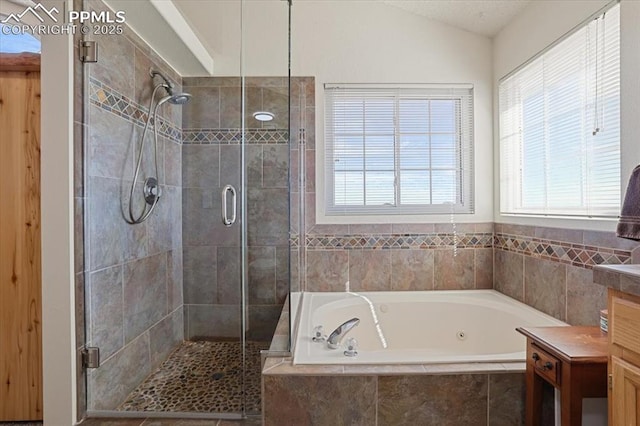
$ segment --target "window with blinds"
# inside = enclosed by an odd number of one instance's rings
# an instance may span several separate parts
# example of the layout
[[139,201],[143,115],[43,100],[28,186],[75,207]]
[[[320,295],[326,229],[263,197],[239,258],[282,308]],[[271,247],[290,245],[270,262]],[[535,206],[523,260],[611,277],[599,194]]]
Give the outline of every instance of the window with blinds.
[[325,205],[327,215],[380,214],[422,214],[473,213],[473,90],[471,85],[428,85],[393,87],[378,85],[325,85]]
[[501,213],[587,217],[617,217],[620,207],[620,80],[619,5],[616,5],[553,46],[499,83],[499,112]]

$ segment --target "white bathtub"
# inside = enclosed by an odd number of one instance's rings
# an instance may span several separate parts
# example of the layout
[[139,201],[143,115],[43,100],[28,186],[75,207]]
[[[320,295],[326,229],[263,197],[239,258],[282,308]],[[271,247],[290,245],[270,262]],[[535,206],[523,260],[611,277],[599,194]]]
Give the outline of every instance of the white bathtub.
[[[525,338],[514,330],[518,326],[555,326],[567,324],[493,290],[468,290],[463,291],[383,292],[347,293],[309,292],[303,293],[299,308],[297,330],[294,348],[293,364],[411,364],[525,361]],[[348,357],[344,355],[344,348],[329,349],[326,342],[312,342],[313,328],[321,324],[328,336],[338,325],[354,317],[360,318],[360,323],[348,333],[341,343],[345,344],[348,338],[353,337],[358,341],[358,356]],[[378,320],[377,328],[374,317]]]

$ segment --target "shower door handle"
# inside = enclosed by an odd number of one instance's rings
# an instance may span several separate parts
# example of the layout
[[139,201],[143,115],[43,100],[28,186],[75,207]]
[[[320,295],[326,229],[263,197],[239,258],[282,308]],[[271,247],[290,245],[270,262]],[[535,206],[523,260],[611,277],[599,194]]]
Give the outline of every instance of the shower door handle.
[[[236,192],[235,188],[231,185],[226,185],[222,191],[222,221],[225,226],[229,227],[235,223],[236,219],[237,206],[236,199]],[[231,192],[232,213],[231,218],[228,217],[227,206],[227,194]]]

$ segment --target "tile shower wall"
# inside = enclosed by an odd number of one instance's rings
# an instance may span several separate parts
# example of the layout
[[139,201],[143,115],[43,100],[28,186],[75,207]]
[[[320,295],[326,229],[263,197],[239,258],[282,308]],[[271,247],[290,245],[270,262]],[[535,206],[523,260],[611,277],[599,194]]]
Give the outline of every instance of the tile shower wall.
[[[240,338],[240,290],[241,246],[239,216],[237,225],[225,227],[221,220],[222,187],[231,183],[238,192],[238,200],[242,199],[241,182],[241,83],[239,78],[229,77],[184,78],[183,88],[194,95],[193,102],[185,106],[183,118],[183,198],[185,326],[185,334],[188,339],[211,338]],[[289,287],[289,180],[290,151],[288,125],[288,83],[285,77],[246,77],[246,141],[245,152],[248,261],[248,324],[247,337],[252,340],[271,340]],[[254,111],[270,111],[276,116],[270,123],[260,123],[251,116]],[[293,78],[293,87],[299,87],[307,79]]]
[[503,293],[557,318],[573,325],[599,325],[599,310],[606,308],[607,302],[607,287],[619,288],[619,280],[602,280],[604,284],[593,283],[593,266],[601,264],[615,264],[634,263],[631,258],[638,258],[640,244],[633,241],[617,238],[613,232],[588,231],[504,224],[495,224],[494,288]]
[[[88,372],[88,410],[115,409],[132,389],[154,368],[162,362],[177,343],[183,340],[182,263],[182,236],[181,223],[182,194],[181,183],[181,108],[166,104],[160,111],[159,172],[164,178],[163,195],[155,211],[145,223],[137,225],[128,225],[123,218],[134,169],[134,151],[141,137],[153,84],[149,75],[150,68],[158,69],[168,76],[180,90],[180,77],[146,44],[127,28],[124,35],[94,36],[100,47],[100,62],[76,67],[76,158],[83,161],[76,161],[76,208],[79,216],[84,206],[84,253],[79,250],[77,262],[79,277],[84,273],[84,283],[78,280],[78,316],[82,317],[80,292],[86,293],[86,345],[100,347],[102,367]],[[148,134],[142,177],[150,176],[153,138]],[[85,1],[85,9],[102,10],[108,9],[100,0]],[[82,225],[76,228],[76,241],[82,241]]]

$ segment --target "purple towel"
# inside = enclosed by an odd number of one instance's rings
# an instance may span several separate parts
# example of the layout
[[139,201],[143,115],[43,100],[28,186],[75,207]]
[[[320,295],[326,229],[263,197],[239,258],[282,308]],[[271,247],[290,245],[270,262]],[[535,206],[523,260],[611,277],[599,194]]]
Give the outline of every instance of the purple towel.
[[617,228],[617,236],[623,238],[635,240],[640,240],[640,165],[634,169],[630,178],[621,212],[621,214]]

